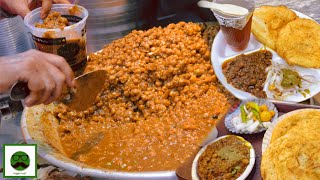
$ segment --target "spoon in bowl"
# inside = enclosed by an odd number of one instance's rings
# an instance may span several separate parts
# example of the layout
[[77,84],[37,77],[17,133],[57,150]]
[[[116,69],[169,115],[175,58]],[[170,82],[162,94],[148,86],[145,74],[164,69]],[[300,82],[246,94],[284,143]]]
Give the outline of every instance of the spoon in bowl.
[[206,1],[201,0],[196,4],[200,7],[213,9],[222,13],[225,14],[233,16],[242,16],[248,14],[248,9],[235,5],[229,4],[220,4],[212,2]]

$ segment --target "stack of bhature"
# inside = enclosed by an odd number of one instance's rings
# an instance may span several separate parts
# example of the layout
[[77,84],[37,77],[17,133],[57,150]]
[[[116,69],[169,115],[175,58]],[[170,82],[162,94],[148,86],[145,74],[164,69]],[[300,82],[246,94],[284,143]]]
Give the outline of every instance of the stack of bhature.
[[277,53],[289,64],[292,65],[298,65],[303,67],[312,68],[320,68],[320,25],[315,21],[298,17],[295,12],[284,6],[261,6],[255,10],[253,18],[252,27],[252,32],[257,39],[263,44],[278,52]]
[[252,32],[257,39],[262,43],[274,50],[276,49],[276,41],[278,37],[278,34],[281,28],[282,28],[288,23],[298,18],[296,14],[288,8],[285,6],[279,6],[275,7],[271,6],[262,6],[260,7],[254,11],[254,14],[252,22]]
[[283,120],[277,124],[273,131],[270,143],[262,158],[261,167],[261,172],[262,178],[267,180],[280,179],[318,179],[320,176],[320,130],[320,110],[310,109],[305,109],[284,115]]

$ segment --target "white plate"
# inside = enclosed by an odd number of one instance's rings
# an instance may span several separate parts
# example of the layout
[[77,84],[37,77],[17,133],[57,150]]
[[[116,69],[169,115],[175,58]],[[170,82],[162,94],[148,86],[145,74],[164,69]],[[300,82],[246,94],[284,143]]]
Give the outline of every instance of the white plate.
[[294,116],[296,114],[300,114],[301,111],[312,110],[316,110],[320,111],[320,110],[316,109],[302,109],[298,110],[292,111],[281,116],[274,121],[272,123],[269,127],[264,135],[262,143],[262,155],[265,152],[270,143],[271,137],[272,137],[272,133],[275,127],[279,122],[283,120],[287,117],[290,116]]
[[[225,138],[229,136],[230,135],[226,135],[218,138],[212,141],[205,146],[199,151],[195,157],[195,158],[192,164],[192,180],[199,180],[198,174],[197,173],[197,169],[198,161],[200,157],[209,145],[223,138]],[[240,177],[237,178],[237,180],[245,180],[248,175],[249,175],[253,168],[255,163],[255,152],[253,146],[247,141],[242,137],[238,136],[236,136],[242,139],[246,142],[250,144],[251,148],[250,149],[250,158],[249,163],[247,167]]]
[[[219,80],[233,95],[242,100],[247,100],[257,98],[250,93],[237,89],[228,83],[222,71],[222,66],[223,62],[236,56],[242,54],[246,54],[257,51],[265,46],[258,41],[251,33],[248,47],[244,50],[240,52],[236,52],[232,50],[227,44],[225,40],[221,31],[220,30],[214,40],[212,45],[211,56],[211,60],[215,73]],[[286,97],[283,101],[300,102],[306,100],[310,98],[320,92],[319,83],[313,84],[309,87],[310,93],[305,97],[300,93]],[[298,66],[292,66],[302,75],[311,75],[316,77],[316,79],[320,79],[320,69],[306,68]],[[266,49],[273,53],[272,61],[282,64],[287,65],[286,61],[281,58],[277,53],[269,48]],[[266,83],[263,90],[267,92],[268,99],[273,99],[271,95],[268,92],[268,87],[267,89],[269,83]],[[312,19],[306,15],[300,12],[294,11],[299,17],[303,18]]]

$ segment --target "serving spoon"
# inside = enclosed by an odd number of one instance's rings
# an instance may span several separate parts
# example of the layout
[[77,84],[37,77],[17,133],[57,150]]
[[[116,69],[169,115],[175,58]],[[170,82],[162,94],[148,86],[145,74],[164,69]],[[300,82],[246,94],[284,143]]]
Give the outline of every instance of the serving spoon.
[[[107,75],[105,70],[97,70],[82,75],[75,78],[76,84],[76,88],[68,90],[67,94],[58,101],[61,102],[70,108],[77,111],[82,111],[90,107],[94,103],[97,96],[102,90],[104,86],[105,78],[106,80]],[[25,98],[31,93],[26,82],[19,81],[13,85],[10,91],[10,96],[11,100],[17,101]]]
[[249,11],[246,8],[235,5],[229,4],[219,4],[214,2],[204,1],[202,0],[200,1],[196,4],[200,7],[213,9],[227,15],[236,16],[242,16],[248,14]]

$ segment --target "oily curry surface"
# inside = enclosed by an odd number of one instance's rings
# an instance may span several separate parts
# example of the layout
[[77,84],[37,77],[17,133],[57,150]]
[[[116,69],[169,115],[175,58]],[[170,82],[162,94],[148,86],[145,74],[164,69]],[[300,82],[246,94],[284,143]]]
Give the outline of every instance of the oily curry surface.
[[89,151],[78,156],[76,160],[91,166],[122,171],[145,171],[174,170],[183,162],[192,155],[215,125],[215,122],[225,114],[229,106],[226,96],[220,90],[210,62],[210,51],[206,41],[203,37],[204,29],[198,24],[181,22],[177,24],[171,24],[164,28],[159,27],[144,31],[134,31],[123,38],[115,41],[107,46],[99,53],[90,55],[86,71],[98,69],[104,69],[109,73],[104,89],[98,96],[94,105],[83,112],[77,112],[69,110],[63,105],[59,105],[55,110],[55,115],[59,120],[59,132],[65,153],[70,156],[84,146],[91,137],[102,131],[104,135],[102,140]]

